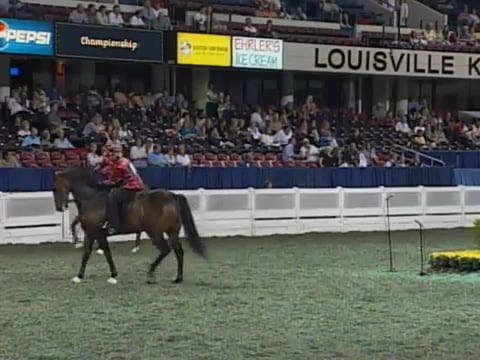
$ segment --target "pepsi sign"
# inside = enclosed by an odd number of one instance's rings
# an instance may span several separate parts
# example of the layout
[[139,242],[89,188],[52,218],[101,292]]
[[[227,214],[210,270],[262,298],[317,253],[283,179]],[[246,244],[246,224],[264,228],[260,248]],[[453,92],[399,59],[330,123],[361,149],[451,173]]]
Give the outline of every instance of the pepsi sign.
[[53,43],[54,41],[53,28],[52,23],[37,21],[0,18],[0,53],[35,55],[41,55],[52,56],[54,48]]

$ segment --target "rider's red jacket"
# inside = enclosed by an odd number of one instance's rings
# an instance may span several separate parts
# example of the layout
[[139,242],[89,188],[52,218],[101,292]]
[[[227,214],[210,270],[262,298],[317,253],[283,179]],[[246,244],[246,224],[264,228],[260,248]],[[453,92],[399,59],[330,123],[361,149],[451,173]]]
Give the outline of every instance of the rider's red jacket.
[[121,159],[111,161],[108,167],[108,179],[115,184],[129,190],[135,190],[139,191],[144,189],[145,187],[142,179],[141,179],[132,163],[128,159],[124,158],[119,158]]
[[112,162],[107,156],[103,156],[103,159],[101,163],[96,166],[95,171],[99,174],[104,178],[108,178],[109,177],[109,173],[111,173],[111,168]]

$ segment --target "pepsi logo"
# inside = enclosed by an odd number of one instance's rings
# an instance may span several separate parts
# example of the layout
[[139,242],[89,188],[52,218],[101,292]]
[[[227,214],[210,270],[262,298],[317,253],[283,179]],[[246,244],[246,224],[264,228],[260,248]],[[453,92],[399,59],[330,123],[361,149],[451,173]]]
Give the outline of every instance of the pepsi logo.
[[40,31],[17,29],[12,29],[10,25],[4,21],[0,21],[0,49],[4,49],[6,47],[11,43],[24,44],[31,44],[47,46],[51,44],[52,38],[52,33],[47,31]]

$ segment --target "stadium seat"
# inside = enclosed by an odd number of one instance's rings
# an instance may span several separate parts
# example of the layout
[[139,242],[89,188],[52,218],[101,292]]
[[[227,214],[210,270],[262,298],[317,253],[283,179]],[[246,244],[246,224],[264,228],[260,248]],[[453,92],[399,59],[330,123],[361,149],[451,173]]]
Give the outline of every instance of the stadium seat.
[[260,153],[255,153],[253,157],[253,160],[256,161],[265,161],[265,155]]
[[266,154],[265,155],[265,160],[272,161],[276,161],[277,159],[277,158],[276,154],[272,153],[268,153]]
[[203,160],[204,160],[204,155],[200,153],[195,153],[193,156],[193,160],[199,162]]
[[215,160],[211,162],[213,168],[214,167],[224,167],[224,163],[223,161]]
[[217,159],[217,155],[216,155],[212,153],[206,153],[205,156],[205,160],[212,161],[218,160]]
[[225,162],[225,166],[228,167],[237,167],[237,161],[229,160]]

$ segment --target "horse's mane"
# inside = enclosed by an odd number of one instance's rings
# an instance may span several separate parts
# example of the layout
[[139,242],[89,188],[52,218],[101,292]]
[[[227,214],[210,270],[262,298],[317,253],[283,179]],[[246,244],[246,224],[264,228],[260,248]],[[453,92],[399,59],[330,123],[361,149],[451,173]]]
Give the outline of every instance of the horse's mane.
[[59,171],[55,174],[68,179],[71,184],[81,184],[86,185],[91,184],[95,182],[95,177],[94,172],[90,168],[80,167],[71,168]]

